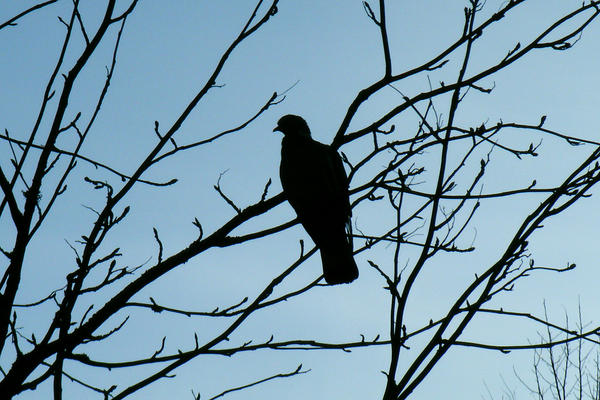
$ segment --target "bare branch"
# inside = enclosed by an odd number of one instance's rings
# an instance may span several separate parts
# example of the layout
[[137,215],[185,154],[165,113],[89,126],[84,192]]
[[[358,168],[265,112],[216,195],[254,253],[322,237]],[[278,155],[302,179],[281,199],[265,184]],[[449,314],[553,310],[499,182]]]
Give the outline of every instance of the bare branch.
[[210,400],[214,400],[218,398],[223,397],[229,393],[241,390],[275,379],[290,377],[310,372],[310,370],[302,370],[302,364],[300,364],[295,370],[288,373],[281,373],[270,376],[245,385],[226,390],[217,395],[210,398]]
[[4,28],[7,26],[15,26],[17,25],[16,21],[25,16],[39,9],[51,4],[55,3],[57,0],[48,0],[50,1],[43,2],[31,7],[28,9],[18,14],[7,21],[1,24],[0,25],[0,29]]

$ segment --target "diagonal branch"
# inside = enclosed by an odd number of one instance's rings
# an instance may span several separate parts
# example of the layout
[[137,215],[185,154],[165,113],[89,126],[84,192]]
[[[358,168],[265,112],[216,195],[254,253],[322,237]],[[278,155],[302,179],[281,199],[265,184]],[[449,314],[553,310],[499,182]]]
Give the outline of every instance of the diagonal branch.
[[43,2],[31,7],[28,9],[18,14],[7,21],[1,24],[0,25],[0,29],[4,28],[8,26],[15,26],[17,25],[16,21],[25,16],[33,12],[34,11],[39,9],[56,2],[57,0],[48,0],[50,1]]

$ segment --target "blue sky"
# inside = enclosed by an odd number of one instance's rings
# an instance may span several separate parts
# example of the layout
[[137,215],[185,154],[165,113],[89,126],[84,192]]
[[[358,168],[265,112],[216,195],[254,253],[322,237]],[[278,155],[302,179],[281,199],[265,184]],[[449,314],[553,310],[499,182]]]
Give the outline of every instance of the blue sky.
[[[242,122],[255,113],[275,91],[281,93],[289,88],[285,100],[246,128],[206,146],[183,152],[152,168],[144,178],[162,181],[177,177],[178,184],[160,189],[139,185],[121,204],[131,206],[131,213],[106,241],[105,249],[122,248],[121,265],[153,265],[157,251],[151,228],[158,228],[166,256],[181,250],[197,237],[192,221],[197,216],[207,233],[219,227],[235,213],[212,188],[221,174],[221,188],[241,207],[257,202],[268,179],[272,178],[271,195],[281,192],[278,171],[281,136],[271,133],[279,116],[290,113],[305,116],[316,139],[329,144],[355,94],[383,74],[383,58],[377,29],[366,16],[361,1],[281,1],[277,15],[233,53],[214,88],[191,114],[175,137],[178,143],[196,142]],[[141,0],[126,24],[109,93],[82,152],[129,174],[155,143],[154,121],[169,127],[208,77],[223,51],[239,31],[254,5],[245,1],[172,1]],[[277,373],[291,371],[301,364],[311,372],[229,395],[230,399],[255,398],[378,398],[383,393],[389,350],[380,347],[347,352],[335,351],[261,351],[230,357],[200,357],[176,371],[177,379],[163,380],[131,397],[137,399],[192,398],[190,388],[208,398],[226,389]],[[540,49],[480,84],[495,88],[491,95],[473,92],[465,98],[456,120],[469,127],[503,120],[534,124],[545,114],[548,128],[593,140],[598,137],[600,27],[595,22],[572,50],[561,52]],[[394,246],[380,246],[357,256],[361,277],[350,285],[318,288],[272,309],[256,313],[231,339],[232,343],[254,340],[316,339],[333,342],[352,341],[388,333],[388,297],[379,274],[367,265],[370,259],[388,269]],[[542,315],[544,299],[553,321],[562,322],[566,311],[574,317],[581,302],[585,321],[600,321],[597,260],[598,200],[592,196],[551,221],[532,238],[530,249],[537,264],[561,267],[575,261],[579,268],[566,274],[537,274],[493,302],[495,306]],[[138,302],[151,296],[163,305],[205,311],[234,304],[246,296],[252,297],[299,255],[299,240],[311,241],[298,225],[275,236],[224,249],[211,249],[171,272],[139,294]],[[56,17],[68,18],[70,1],[61,1],[0,32],[0,53],[7,55],[0,65],[0,128],[21,139],[29,135],[48,76],[58,53],[65,28]],[[542,199],[533,196],[484,202],[463,242],[478,247],[473,254],[440,258],[421,274],[408,309],[407,319],[414,327],[436,318],[473,275],[496,259],[518,224]],[[64,274],[74,268],[73,252],[65,242],[73,243],[88,229],[95,216],[87,207],[101,208],[105,197],[82,180],[86,176],[120,185],[115,176],[81,163],[69,179],[67,190],[31,246],[17,302],[31,302],[64,284]],[[435,55],[461,35],[464,1],[428,0],[417,2],[390,2],[387,15],[395,73],[414,67]],[[479,398],[485,394],[484,381],[500,399],[503,378],[517,389],[513,367],[527,380],[531,366],[531,352],[502,355],[489,351],[456,348],[450,352],[416,391],[413,398]],[[103,361],[149,356],[167,335],[167,352],[191,347],[195,331],[201,339],[216,334],[228,321],[163,315],[131,310],[135,316],[114,340],[90,346],[88,351]],[[591,152],[592,146],[572,147],[557,139],[518,131],[505,134],[507,143],[542,142],[539,158],[519,162],[498,151],[483,187],[486,192],[525,185],[535,178],[541,187],[555,184],[568,174],[569,168]],[[502,59],[517,42],[525,43],[581,0],[528,0],[476,43],[471,66],[473,72]],[[87,122],[109,65],[113,42],[106,40],[77,82],[66,119],[80,111]],[[522,344],[536,340],[539,326],[481,317],[465,333],[465,337],[500,344]],[[360,110],[350,129],[357,129],[403,101],[396,91],[386,88]],[[295,215],[286,202],[237,230],[237,234],[285,222]],[[320,259],[315,256],[294,273],[281,290],[296,288],[320,275]],[[389,218],[366,206],[354,212],[355,224],[377,232]],[[25,329],[40,333],[53,310],[51,304],[37,313],[23,311],[18,315]],[[426,74],[395,85],[405,94],[415,95],[429,88]],[[455,79],[458,60],[452,59],[446,68],[430,73],[431,82]],[[396,119],[396,135],[411,135],[416,127],[414,113]],[[0,246],[9,249],[13,233],[7,214],[0,217]],[[2,22],[34,2],[3,2],[0,12]],[[93,27],[102,2],[82,1],[84,19]],[[103,386],[109,373],[78,367],[75,372]],[[361,141],[341,149],[355,162],[367,142]],[[111,372],[120,383],[149,373],[142,367],[123,377],[120,371]],[[0,142],[0,165],[10,171],[9,147]],[[34,393],[23,393],[21,399],[35,399],[52,388],[48,381]],[[480,18],[495,12],[504,2],[488,0]],[[78,307],[80,316],[91,302],[100,305],[106,297],[88,297]],[[81,389],[68,385],[65,398],[77,398]],[[58,144],[66,149],[74,144],[74,137],[63,136]],[[440,98],[435,106],[447,117],[447,99]],[[415,250],[406,251],[401,263],[414,261]],[[109,331],[126,313],[122,313],[103,328]]]

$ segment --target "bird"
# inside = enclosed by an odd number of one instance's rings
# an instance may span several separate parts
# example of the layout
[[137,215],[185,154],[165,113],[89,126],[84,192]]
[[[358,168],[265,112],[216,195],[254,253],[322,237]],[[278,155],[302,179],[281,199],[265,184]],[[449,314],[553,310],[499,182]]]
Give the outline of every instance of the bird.
[[334,148],[312,139],[310,130],[306,121],[300,116],[288,114],[280,118],[273,132],[279,131],[283,134],[281,150],[280,177],[283,190],[289,203],[295,211],[299,221],[320,251],[324,278],[327,283],[331,285],[353,282],[358,276],[359,272],[353,256],[353,246],[351,232],[351,208],[349,198],[349,182],[340,156]]

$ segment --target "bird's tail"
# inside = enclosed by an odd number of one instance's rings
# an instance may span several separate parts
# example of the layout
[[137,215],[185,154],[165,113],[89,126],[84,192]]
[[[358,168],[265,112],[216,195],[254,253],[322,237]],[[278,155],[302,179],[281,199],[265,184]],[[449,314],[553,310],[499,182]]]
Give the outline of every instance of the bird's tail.
[[352,245],[346,240],[341,240],[336,243],[328,243],[320,248],[324,276],[327,283],[332,284],[350,283],[356,279],[359,274],[357,265],[353,257]]

